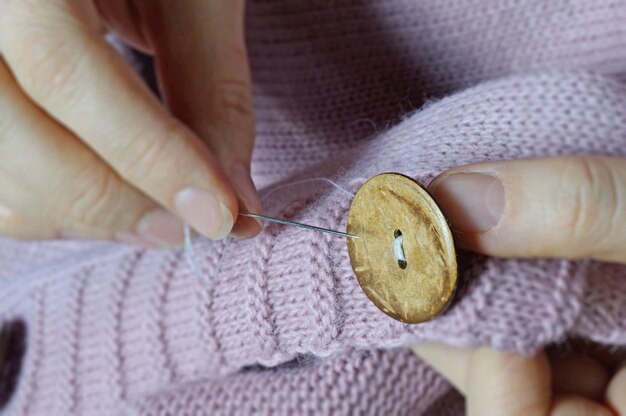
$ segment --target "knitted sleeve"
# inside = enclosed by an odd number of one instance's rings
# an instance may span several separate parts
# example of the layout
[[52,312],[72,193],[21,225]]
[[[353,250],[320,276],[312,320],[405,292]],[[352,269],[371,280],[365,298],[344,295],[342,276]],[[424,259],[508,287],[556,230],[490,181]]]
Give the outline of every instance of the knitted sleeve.
[[[331,357],[434,340],[460,346],[486,346],[526,353],[569,336],[581,336],[605,343],[626,344],[626,271],[625,267],[584,261],[491,259],[462,254],[462,273],[467,283],[456,304],[445,315],[425,324],[409,325],[392,320],[377,309],[362,292],[352,272],[343,239],[279,225],[269,225],[262,234],[253,240],[213,242],[200,239],[193,244],[202,279],[195,278],[180,250],[154,251],[107,243],[22,243],[0,239],[2,264],[11,264],[11,258],[40,267],[15,268],[0,280],[0,317],[4,320],[19,319],[26,323],[28,342],[18,389],[11,405],[17,414],[61,406],[58,413],[68,413],[82,402],[106,406],[111,400],[132,401],[155,394],[168,387],[223,377],[257,365],[276,366],[296,360]],[[282,187],[263,200],[268,214],[337,229],[343,229],[352,193],[369,177],[383,171],[399,171],[425,183],[450,166],[487,160],[579,153],[617,155],[626,154],[626,86],[610,78],[579,72],[545,72],[487,82],[434,103],[405,118],[401,123],[346,153],[301,172],[283,183],[315,177],[333,178],[344,190],[317,181]]]

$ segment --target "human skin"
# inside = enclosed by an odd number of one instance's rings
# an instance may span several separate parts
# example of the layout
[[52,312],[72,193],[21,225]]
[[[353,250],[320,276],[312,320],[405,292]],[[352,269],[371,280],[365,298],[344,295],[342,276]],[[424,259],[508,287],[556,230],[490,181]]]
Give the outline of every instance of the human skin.
[[[249,172],[254,133],[249,71],[243,33],[244,0],[183,1],[153,0],[51,0],[0,0],[0,182],[0,234],[21,238],[51,238],[65,236],[99,239],[113,239],[150,246],[173,246],[181,244],[183,220],[209,238],[220,239],[231,233],[247,238],[260,232],[261,224],[248,218],[238,218],[239,209],[260,212],[261,206]],[[159,102],[132,70],[103,38],[107,30],[112,30],[128,43],[154,56],[164,103]]]
[[[626,160],[620,158],[592,156],[574,156],[484,163],[453,168],[434,179],[429,188],[454,228],[457,243],[465,249],[493,256],[523,258],[549,257],[579,259],[584,258],[626,264]],[[423,344],[414,348],[416,353],[444,375],[466,396],[468,415],[626,415],[626,367],[618,361],[626,357],[620,350],[614,352],[608,361],[606,351],[598,348],[585,354],[576,352],[564,355],[542,350],[530,358],[483,348],[466,350],[433,344]]]

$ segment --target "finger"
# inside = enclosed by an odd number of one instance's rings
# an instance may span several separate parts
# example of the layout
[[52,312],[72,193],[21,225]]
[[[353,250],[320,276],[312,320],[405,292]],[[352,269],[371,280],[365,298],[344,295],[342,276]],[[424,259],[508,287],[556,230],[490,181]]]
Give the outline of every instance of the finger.
[[550,382],[550,370],[546,356],[542,353],[529,357],[482,348],[474,350],[466,350],[435,344],[418,346],[414,348],[417,354],[450,381],[466,396],[468,415],[540,415],[547,414],[550,404],[551,395]]
[[576,396],[560,396],[555,398],[552,408],[550,412],[550,416],[613,416],[614,414],[609,408],[584,397]]
[[597,361],[587,355],[572,353],[567,355],[556,355],[550,356],[550,363],[552,370],[552,384],[554,393],[560,395],[574,395],[584,397],[593,400],[601,400],[609,381],[609,374],[606,368]]
[[550,368],[545,354],[542,352],[530,357],[509,353],[505,353],[485,348],[476,349],[472,357],[468,368],[467,383],[468,415],[475,415],[543,415],[547,413],[551,400],[550,377]]
[[13,238],[22,239],[45,239],[57,237],[58,233],[56,229],[39,224],[33,222],[4,205],[0,203],[0,235]]
[[626,358],[626,346],[601,344],[587,339],[570,337],[566,343],[556,344],[552,345],[548,351],[550,357],[558,356],[563,357],[573,352],[577,354],[582,354],[593,359],[607,369],[613,369],[619,366]]
[[[229,177],[238,195],[242,209],[259,214],[262,210],[260,200],[250,175],[250,164],[255,132],[251,93],[251,83],[244,36],[244,0],[223,0],[215,1],[194,0],[186,2],[139,2],[137,11],[149,44],[155,55],[156,67],[162,92],[170,110],[190,127],[209,145]],[[261,229],[259,221],[247,217],[240,217],[234,232],[241,236],[257,234]]]
[[476,164],[452,169],[438,176],[429,187],[457,234],[458,244],[467,249],[497,256],[589,258],[626,263],[626,161],[620,158],[590,157],[562,157]]
[[610,406],[616,410],[619,415],[626,415],[626,365],[623,365],[614,375],[610,381],[606,391],[606,399]]
[[55,0],[43,2],[4,2],[0,27],[2,34],[0,47],[22,88],[50,114],[70,129],[93,149],[125,179],[165,207],[175,212],[200,232],[212,238],[221,238],[229,233],[238,211],[237,200],[226,177],[213,156],[196,136],[183,124],[168,114],[147,88],[122,59],[99,35],[99,28],[92,17],[97,15],[92,2]]
[[117,238],[124,241],[144,241],[148,244],[177,245],[182,243],[182,223],[175,217],[157,205],[123,180],[69,132],[52,120],[29,100],[14,83],[10,73],[0,59],[0,157],[0,201],[8,207],[0,222],[0,230],[6,235],[26,238],[58,236],[59,232],[79,237],[104,238]]
[[473,351],[469,349],[461,349],[448,346],[444,344],[436,343],[424,343],[413,347],[414,352],[450,382],[455,388],[461,392],[465,392],[467,388],[466,382],[467,380],[467,368]]

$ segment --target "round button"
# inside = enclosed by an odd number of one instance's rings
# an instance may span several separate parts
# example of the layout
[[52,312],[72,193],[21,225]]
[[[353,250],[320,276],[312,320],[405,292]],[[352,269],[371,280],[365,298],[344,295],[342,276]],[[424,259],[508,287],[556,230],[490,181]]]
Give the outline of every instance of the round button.
[[366,294],[379,309],[393,318],[406,323],[418,323],[430,320],[443,312],[452,299],[457,285],[457,262],[452,233],[443,214],[425,189],[417,181],[398,173],[385,173],[373,177],[363,184],[352,201],[347,222],[347,232],[360,238],[347,238],[348,251],[352,267],[359,283]]

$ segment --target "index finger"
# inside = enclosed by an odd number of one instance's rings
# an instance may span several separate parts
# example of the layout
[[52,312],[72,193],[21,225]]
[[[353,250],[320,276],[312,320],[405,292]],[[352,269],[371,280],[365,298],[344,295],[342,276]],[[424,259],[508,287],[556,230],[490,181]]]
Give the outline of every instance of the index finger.
[[201,233],[213,238],[222,238],[230,232],[238,211],[237,200],[229,182],[214,157],[191,130],[169,114],[121,57],[100,36],[98,22],[92,2],[51,0],[44,2],[21,1],[5,3],[0,28],[2,34],[0,47],[21,88],[48,113],[75,133],[125,179],[162,205],[176,213]]

